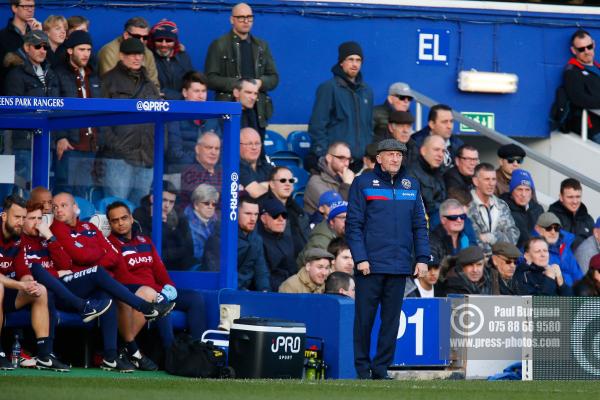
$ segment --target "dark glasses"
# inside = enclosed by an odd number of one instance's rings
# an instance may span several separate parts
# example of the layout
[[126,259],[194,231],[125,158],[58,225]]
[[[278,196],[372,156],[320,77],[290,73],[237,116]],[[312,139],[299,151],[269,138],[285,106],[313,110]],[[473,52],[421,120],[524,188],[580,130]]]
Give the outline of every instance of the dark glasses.
[[517,259],[512,258],[508,258],[501,256],[499,256],[500,259],[507,264],[516,264],[517,260]]
[[412,101],[413,98],[409,96],[396,95],[398,96],[396,96],[399,100],[404,101]]
[[148,40],[149,36],[150,35],[145,35],[129,33],[128,31],[128,34],[132,37],[140,40],[144,40],[144,41]]
[[560,226],[555,224],[552,225],[544,228],[545,230],[545,231],[549,232],[553,230],[556,232],[559,232],[560,230]]
[[511,164],[515,162],[519,163],[517,164],[522,164],[523,162],[523,158],[519,157],[515,157],[513,158],[507,158],[506,161]]
[[48,51],[49,47],[48,45],[44,44],[36,44],[38,45],[33,45],[34,49],[39,50],[43,48],[44,50]]
[[212,207],[216,207],[217,203],[216,201],[205,201],[207,202],[201,202],[201,204],[205,205],[203,206]]
[[174,40],[169,38],[157,38],[159,39],[155,39],[155,43],[159,43],[163,42],[168,43],[174,43]]
[[592,43],[586,46],[574,48],[579,52],[583,52],[587,49],[588,50],[593,50],[594,48],[594,43]]
[[290,184],[294,184],[298,181],[297,180],[296,178],[291,178],[287,179],[285,178],[281,178],[276,180],[274,180],[283,184],[287,182],[289,182]]
[[464,214],[454,215],[446,215],[443,217],[451,221],[456,221],[459,219],[463,220],[464,221],[466,219],[467,215],[463,213]]

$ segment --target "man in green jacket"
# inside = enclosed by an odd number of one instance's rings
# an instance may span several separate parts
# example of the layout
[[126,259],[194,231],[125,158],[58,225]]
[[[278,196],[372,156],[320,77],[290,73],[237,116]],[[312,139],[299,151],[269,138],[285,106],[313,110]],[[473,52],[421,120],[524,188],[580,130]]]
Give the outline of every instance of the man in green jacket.
[[252,9],[246,3],[240,3],[233,7],[230,19],[232,30],[212,42],[208,50],[205,62],[205,71],[208,81],[208,88],[215,91],[215,99],[219,101],[233,101],[233,90],[236,83],[240,78],[253,79],[258,83],[259,91],[258,99],[254,107],[261,130],[265,129],[273,111],[271,100],[267,92],[275,89],[279,82],[279,78],[271,52],[266,42],[250,34],[254,19]]

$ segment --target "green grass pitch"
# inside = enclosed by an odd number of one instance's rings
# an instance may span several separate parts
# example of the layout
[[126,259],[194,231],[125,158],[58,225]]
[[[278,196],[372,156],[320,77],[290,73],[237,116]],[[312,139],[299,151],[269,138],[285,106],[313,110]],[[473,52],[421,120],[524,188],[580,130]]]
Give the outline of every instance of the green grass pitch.
[[69,373],[56,373],[22,369],[17,371],[0,372],[0,399],[83,400],[124,400],[143,399],[147,400],[222,399],[257,400],[285,400],[289,399],[310,400],[392,399],[455,400],[479,399],[483,400],[578,399],[594,399],[600,392],[600,381],[547,381],[525,382],[506,381],[500,382],[474,381],[373,381],[331,380],[320,382],[311,382],[295,380],[204,380],[173,377],[160,372],[127,374],[109,373],[94,369],[76,369]]

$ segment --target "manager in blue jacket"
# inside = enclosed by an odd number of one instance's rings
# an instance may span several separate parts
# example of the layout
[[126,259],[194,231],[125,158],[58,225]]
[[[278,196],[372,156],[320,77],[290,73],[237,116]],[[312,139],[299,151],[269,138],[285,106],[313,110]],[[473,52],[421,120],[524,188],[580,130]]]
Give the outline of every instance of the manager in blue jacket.
[[[406,175],[401,160],[407,149],[405,145],[394,139],[387,139],[379,142],[377,149],[377,163],[373,171],[358,176],[350,187],[346,225],[346,238],[357,268],[355,275],[356,290],[354,332],[354,348],[355,366],[359,379],[388,379],[387,370],[393,360],[406,278],[412,275],[425,276],[430,255],[428,233],[424,208],[418,181]],[[375,357],[371,360],[369,353],[373,323],[379,305],[381,305],[381,323]]]

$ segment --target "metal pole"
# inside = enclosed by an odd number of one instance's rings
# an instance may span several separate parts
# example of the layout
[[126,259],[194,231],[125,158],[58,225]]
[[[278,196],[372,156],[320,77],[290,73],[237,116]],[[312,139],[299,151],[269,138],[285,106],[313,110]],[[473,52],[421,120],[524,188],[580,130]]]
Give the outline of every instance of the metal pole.
[[162,255],[162,203],[163,181],[162,181],[164,166],[164,123],[161,121],[155,123],[154,138],[154,158],[153,181],[153,187],[152,220],[152,239],[157,251],[159,255]]
[[[50,154],[50,132],[48,128],[43,128],[43,129],[35,131],[32,139],[33,141],[31,155],[31,169],[32,187],[42,186],[49,189]],[[25,134],[24,132],[14,131],[18,134]]]
[[587,123],[588,117],[588,113],[586,109],[583,109],[582,113],[581,124],[581,137],[583,141],[587,141],[588,139],[588,127]]

